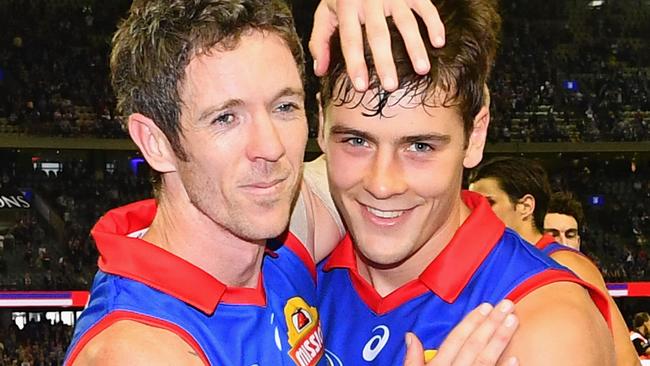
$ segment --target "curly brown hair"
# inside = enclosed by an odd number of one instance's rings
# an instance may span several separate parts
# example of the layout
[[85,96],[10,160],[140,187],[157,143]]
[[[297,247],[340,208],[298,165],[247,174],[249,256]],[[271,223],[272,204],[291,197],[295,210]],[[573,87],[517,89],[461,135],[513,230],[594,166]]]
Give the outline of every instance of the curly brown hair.
[[[436,92],[443,91],[446,95],[441,105],[447,107],[453,106],[458,108],[464,122],[465,137],[468,138],[473,128],[473,120],[485,103],[484,87],[490,74],[498,46],[501,26],[501,19],[498,13],[496,0],[433,0],[446,29],[446,45],[438,50],[432,46],[424,22],[418,17],[420,33],[423,37],[431,67],[430,73],[423,75],[417,74],[413,68],[405,45],[394,23],[389,19],[392,52],[399,80],[399,90],[405,91],[402,98],[420,98],[420,104],[429,106]],[[321,81],[321,102],[324,110],[331,102],[338,106],[354,103],[355,90],[351,81],[347,75],[338,34],[333,34],[331,41],[331,58],[328,73]],[[382,90],[367,41],[364,36],[365,48],[365,60],[369,70],[370,84],[367,93],[373,93],[371,106],[362,106],[367,109],[366,115],[381,115],[392,93]]]

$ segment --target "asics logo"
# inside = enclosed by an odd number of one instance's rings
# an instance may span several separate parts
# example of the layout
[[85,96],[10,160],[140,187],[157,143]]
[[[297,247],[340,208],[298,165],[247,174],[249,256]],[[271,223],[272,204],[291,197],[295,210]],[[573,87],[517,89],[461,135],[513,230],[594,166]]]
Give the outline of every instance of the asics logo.
[[364,346],[362,356],[365,361],[370,362],[374,360],[383,349],[388,341],[390,335],[390,331],[388,327],[384,325],[378,325],[373,330],[373,335]]

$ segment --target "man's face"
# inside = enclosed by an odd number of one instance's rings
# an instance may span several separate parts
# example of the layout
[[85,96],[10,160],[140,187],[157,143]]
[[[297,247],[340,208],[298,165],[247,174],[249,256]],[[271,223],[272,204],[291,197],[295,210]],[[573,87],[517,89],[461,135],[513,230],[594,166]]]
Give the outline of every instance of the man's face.
[[580,238],[578,230],[578,225],[576,219],[573,217],[568,215],[557,213],[549,213],[545,215],[544,224],[544,232],[553,236],[558,243],[565,245],[577,250],[580,250]]
[[496,215],[505,223],[505,225],[517,231],[520,226],[521,222],[516,210],[516,203],[512,202],[506,192],[500,188],[499,181],[495,178],[489,177],[487,178],[480,179],[469,185],[469,190],[479,193],[486,197]]
[[402,264],[427,244],[456,230],[457,226],[453,226],[453,213],[459,211],[463,165],[470,161],[477,161],[476,154],[482,155],[482,144],[478,150],[470,138],[470,148],[466,149],[462,118],[455,108],[421,106],[421,97],[402,96],[399,90],[390,97],[381,116],[368,116],[364,105],[374,105],[375,92],[370,92],[363,96],[358,93],[352,102],[337,107],[335,101],[327,107],[319,141],[326,155],[332,195],[355,242],[358,252],[367,263],[376,268],[393,268]]
[[183,131],[181,143],[188,156],[188,161],[178,163],[178,173],[183,186],[193,205],[215,223],[238,237],[248,240],[262,240],[279,235],[285,228],[288,221],[292,201],[299,181],[307,134],[303,89],[297,66],[288,48],[277,35],[254,32],[242,37],[237,48],[231,51],[221,52],[216,49],[193,58],[186,69],[186,79],[181,90],[182,107],[181,124]]

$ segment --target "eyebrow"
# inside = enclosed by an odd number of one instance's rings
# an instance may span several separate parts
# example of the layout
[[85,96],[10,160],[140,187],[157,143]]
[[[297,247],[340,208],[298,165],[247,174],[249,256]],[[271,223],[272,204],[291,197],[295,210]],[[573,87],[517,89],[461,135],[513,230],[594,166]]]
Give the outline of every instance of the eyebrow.
[[277,93],[274,96],[271,100],[275,101],[276,100],[282,97],[299,97],[303,98],[305,97],[305,93],[303,89],[299,88],[285,87]]
[[451,140],[451,136],[446,134],[422,134],[420,135],[406,136],[399,139],[400,144],[410,144],[425,141],[429,141],[437,143],[443,145],[448,144]]
[[230,99],[218,105],[212,106],[203,111],[199,117],[198,121],[203,121],[216,112],[223,110],[240,106],[244,104],[243,100],[239,99]]
[[[216,112],[227,109],[231,108],[238,107],[246,103],[241,99],[229,99],[220,104],[210,107],[203,111],[200,116],[198,120],[203,121]],[[281,90],[274,95],[271,100],[275,101],[276,100],[282,97],[299,97],[304,99],[306,93],[300,88],[296,88],[286,87]]]
[[[416,135],[400,137],[397,141],[398,144],[409,144],[426,141],[429,141],[443,145],[448,144],[451,140],[451,136],[446,134],[419,134],[421,135]],[[333,135],[339,135],[346,134],[358,136],[370,142],[376,142],[377,140],[373,135],[367,132],[338,125],[334,125],[330,127],[329,133]]]
[[346,127],[338,125],[334,125],[330,127],[329,131],[331,135],[353,135],[364,139],[372,143],[376,143],[377,139],[373,135],[361,130]]

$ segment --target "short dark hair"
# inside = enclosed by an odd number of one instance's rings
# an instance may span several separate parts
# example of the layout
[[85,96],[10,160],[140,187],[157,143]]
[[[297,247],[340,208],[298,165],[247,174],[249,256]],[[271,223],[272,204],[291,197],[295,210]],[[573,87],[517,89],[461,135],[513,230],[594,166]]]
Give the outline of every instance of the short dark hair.
[[550,185],[546,171],[538,162],[520,157],[498,157],[485,162],[471,171],[467,180],[471,184],[481,179],[492,178],[496,179],[500,187],[508,196],[511,202],[515,203],[527,194],[531,194],[535,199],[535,207],[533,215],[534,219],[534,224],[540,233],[544,230],[543,225],[549,202],[551,193]]
[[[457,107],[463,119],[466,140],[472,132],[474,118],[484,105],[484,87],[489,77],[498,46],[501,26],[501,19],[498,13],[496,0],[433,0],[446,29],[446,45],[438,50],[432,46],[424,22],[416,16],[432,70],[426,75],[418,75],[413,68],[402,38],[393,22],[389,19],[388,26],[391,38],[392,53],[395,61],[399,83],[398,89],[406,91],[405,98],[411,98],[414,92],[422,105],[428,105],[430,97],[434,96],[437,90],[445,91],[445,99],[440,105]],[[334,34],[331,41],[331,56],[329,69],[327,75],[321,79],[321,103],[324,109],[332,102],[341,105],[352,103],[355,94],[353,86],[347,73],[338,34]],[[382,90],[367,41],[364,36],[366,63],[369,69],[370,83],[367,93],[373,93],[374,106],[366,106],[371,116],[381,114],[391,93]]]
[[650,321],[650,315],[646,312],[642,312],[635,314],[635,315],[633,319],[633,326],[634,328],[638,328],[645,324],[649,319]]
[[579,229],[584,221],[584,212],[581,203],[575,199],[573,194],[570,192],[565,192],[562,191],[553,193],[549,202],[547,213],[557,213],[573,217],[576,221]]
[[210,52],[216,45],[219,51],[233,50],[237,47],[242,36],[251,31],[269,32],[280,36],[290,49],[302,76],[304,76],[304,59],[302,47],[294,26],[292,15],[287,5],[281,0],[135,0],[132,5],[127,18],[121,22],[113,39],[110,64],[113,89],[116,93],[118,110],[123,114],[141,113],[152,119],[168,138],[172,146],[181,159],[186,160],[185,153],[180,145],[180,112],[182,104],[180,89],[185,79],[185,70],[193,56]]

